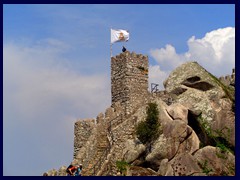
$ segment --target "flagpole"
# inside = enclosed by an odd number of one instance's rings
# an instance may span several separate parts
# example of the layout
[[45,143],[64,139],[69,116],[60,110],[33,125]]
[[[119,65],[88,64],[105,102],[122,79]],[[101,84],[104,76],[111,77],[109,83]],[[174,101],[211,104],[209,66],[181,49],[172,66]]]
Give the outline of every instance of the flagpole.
[[[112,58],[112,46],[111,37],[110,40],[110,55]],[[110,33],[112,36],[111,32],[112,34],[112,25],[110,28]],[[110,57],[110,59],[111,59],[111,58]]]
[[110,55],[112,58],[112,43],[110,43]]

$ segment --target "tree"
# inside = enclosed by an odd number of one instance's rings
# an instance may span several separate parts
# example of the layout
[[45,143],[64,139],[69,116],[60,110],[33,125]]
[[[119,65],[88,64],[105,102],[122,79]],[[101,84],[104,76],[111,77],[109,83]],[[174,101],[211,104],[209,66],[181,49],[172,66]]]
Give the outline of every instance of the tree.
[[146,120],[141,122],[137,125],[136,132],[138,138],[141,142],[145,144],[145,143],[150,142],[154,140],[158,137],[159,133],[159,127],[160,125],[158,121],[159,113],[156,103],[149,103],[147,107],[147,115]]

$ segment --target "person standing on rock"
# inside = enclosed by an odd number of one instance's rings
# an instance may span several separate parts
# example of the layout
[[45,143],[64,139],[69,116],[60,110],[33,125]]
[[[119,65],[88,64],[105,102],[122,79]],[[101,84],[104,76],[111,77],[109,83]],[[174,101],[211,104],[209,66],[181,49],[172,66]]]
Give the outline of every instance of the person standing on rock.
[[126,49],[123,45],[122,52],[125,52],[126,50]]

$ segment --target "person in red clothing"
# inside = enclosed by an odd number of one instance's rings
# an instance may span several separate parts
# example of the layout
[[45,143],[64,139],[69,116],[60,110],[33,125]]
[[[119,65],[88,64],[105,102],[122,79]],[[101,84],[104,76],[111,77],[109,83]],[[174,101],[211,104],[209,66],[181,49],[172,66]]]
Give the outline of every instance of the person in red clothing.
[[74,176],[75,172],[77,169],[75,166],[71,165],[69,165],[66,171],[67,172],[67,176]]

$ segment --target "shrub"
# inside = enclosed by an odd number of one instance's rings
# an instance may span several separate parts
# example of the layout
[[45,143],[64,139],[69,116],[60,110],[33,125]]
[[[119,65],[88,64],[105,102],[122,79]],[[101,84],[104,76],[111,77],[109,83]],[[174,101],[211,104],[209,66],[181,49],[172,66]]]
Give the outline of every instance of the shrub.
[[149,141],[150,142],[154,140],[158,137],[159,133],[159,126],[160,126],[158,121],[159,113],[156,103],[149,103],[147,107],[147,114],[146,121],[143,121],[139,123],[136,129],[136,133],[138,138],[141,142],[145,144],[146,143]]
[[126,175],[127,167],[130,165],[125,161],[116,161],[116,165],[118,169],[121,174],[121,175],[125,176]]

